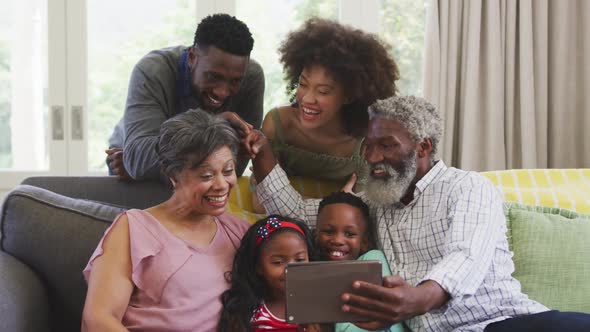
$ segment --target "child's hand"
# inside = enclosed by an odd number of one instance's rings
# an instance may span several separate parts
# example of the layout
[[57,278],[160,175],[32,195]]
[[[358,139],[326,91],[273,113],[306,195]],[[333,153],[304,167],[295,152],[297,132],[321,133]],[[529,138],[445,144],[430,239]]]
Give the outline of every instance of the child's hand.
[[356,194],[353,192],[353,188],[356,183],[357,179],[357,177],[356,173],[353,173],[347,182],[343,187],[341,190],[341,191],[353,194]]

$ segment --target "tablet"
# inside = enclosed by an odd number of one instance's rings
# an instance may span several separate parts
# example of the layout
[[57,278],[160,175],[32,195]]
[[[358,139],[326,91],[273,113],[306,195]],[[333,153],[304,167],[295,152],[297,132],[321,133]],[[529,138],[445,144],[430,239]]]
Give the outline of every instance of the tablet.
[[346,292],[352,292],[352,283],[357,280],[382,285],[382,269],[380,261],[367,261],[331,261],[288,264],[285,271],[286,275],[286,319],[288,323],[296,324],[319,323],[348,322],[363,321],[363,317],[350,313],[343,312],[341,308],[343,304],[340,296]]

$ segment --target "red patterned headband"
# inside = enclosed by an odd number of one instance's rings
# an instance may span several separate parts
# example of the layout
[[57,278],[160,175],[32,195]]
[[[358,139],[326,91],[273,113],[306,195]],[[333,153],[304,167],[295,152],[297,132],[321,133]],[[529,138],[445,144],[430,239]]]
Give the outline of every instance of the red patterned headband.
[[305,238],[305,234],[299,226],[294,223],[287,221],[282,221],[275,217],[271,217],[263,224],[258,228],[257,233],[256,242],[258,246],[266,239],[270,236],[270,234],[279,229],[284,228],[290,228],[295,230],[302,234]]

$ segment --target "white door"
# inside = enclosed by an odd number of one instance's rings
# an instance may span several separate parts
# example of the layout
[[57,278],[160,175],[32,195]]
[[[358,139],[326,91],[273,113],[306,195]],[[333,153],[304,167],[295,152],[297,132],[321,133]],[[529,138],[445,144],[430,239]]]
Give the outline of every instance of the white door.
[[64,37],[65,31],[65,0],[3,0],[0,12],[0,190],[11,188],[27,176],[40,175],[67,174],[67,143],[69,135],[66,129],[66,49]]

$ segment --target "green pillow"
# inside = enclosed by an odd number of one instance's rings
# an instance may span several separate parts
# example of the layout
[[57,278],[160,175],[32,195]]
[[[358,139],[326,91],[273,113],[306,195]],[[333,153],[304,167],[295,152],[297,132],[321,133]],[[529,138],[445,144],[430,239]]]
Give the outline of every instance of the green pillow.
[[514,255],[515,272],[513,276],[521,282],[523,292],[533,299],[552,309],[590,313],[590,215],[584,215],[565,209],[536,206],[529,206],[516,203],[506,203],[505,210],[509,232],[509,242]]

